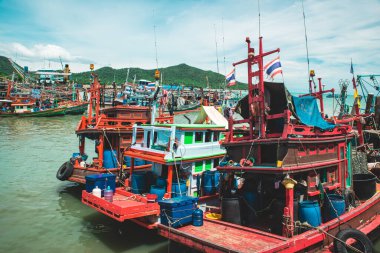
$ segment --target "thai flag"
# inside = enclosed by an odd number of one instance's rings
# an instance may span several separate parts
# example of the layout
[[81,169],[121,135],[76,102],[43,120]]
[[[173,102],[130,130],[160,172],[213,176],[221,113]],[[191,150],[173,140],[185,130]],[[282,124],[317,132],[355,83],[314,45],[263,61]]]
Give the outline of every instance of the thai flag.
[[264,69],[267,75],[273,80],[276,75],[280,73],[282,74],[282,70],[280,61],[280,57],[279,56],[277,57],[268,63],[264,66]]
[[228,87],[232,86],[236,84],[235,73],[235,69],[234,67],[230,73],[226,75],[226,82],[228,83],[227,86]]

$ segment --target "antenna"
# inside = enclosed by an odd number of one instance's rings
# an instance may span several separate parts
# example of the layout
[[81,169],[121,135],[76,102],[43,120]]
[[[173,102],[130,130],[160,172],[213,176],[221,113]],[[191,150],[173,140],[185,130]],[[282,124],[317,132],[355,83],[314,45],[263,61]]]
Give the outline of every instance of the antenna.
[[303,13],[304,25],[305,38],[306,46],[307,60],[308,68],[308,72],[309,80],[310,82],[310,77],[311,79],[309,72],[310,74],[310,64],[309,57],[308,42],[307,37],[306,24],[306,20],[304,8],[303,0],[302,1],[301,0]]
[[258,14],[259,28],[259,37],[261,37],[261,19],[260,4],[260,0],[258,0],[258,12],[259,16]]
[[218,52],[217,38],[216,33],[216,25],[214,24],[215,39],[216,53],[217,67],[217,71],[218,75],[220,73],[219,68]]
[[156,30],[156,25],[154,25],[154,33],[155,47],[156,64],[156,68],[158,69],[158,58],[157,49],[157,45]]
[[[224,72],[225,76],[227,74],[226,71],[226,62],[225,51],[224,36],[224,20],[222,16],[222,41],[223,45],[222,43],[223,51],[223,60],[224,68]],[[225,82],[226,84],[226,79]]]

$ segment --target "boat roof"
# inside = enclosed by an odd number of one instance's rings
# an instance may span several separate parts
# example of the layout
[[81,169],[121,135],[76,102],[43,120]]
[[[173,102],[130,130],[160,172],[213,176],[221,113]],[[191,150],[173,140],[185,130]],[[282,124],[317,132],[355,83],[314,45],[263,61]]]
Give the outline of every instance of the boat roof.
[[222,128],[224,131],[225,127],[226,126],[221,125],[203,124],[147,124],[142,126],[149,126],[164,127],[168,127],[175,126],[176,128],[185,129],[195,129],[193,128],[200,129],[218,129]]
[[26,103],[20,102],[15,102],[17,103],[12,103],[12,106],[21,105],[34,105],[34,103],[32,102],[24,102]]
[[0,102],[5,102],[9,103],[10,102],[14,102],[12,100],[2,99],[0,99]]

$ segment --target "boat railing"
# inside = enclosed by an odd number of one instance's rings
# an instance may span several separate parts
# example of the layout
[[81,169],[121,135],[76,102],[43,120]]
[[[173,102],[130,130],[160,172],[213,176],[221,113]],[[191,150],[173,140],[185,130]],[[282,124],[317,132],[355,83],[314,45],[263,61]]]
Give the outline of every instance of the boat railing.
[[[322,130],[318,128],[301,124],[296,120],[291,118],[291,111],[287,109],[282,113],[274,114],[270,115],[266,115],[266,122],[277,119],[284,119],[284,124],[282,132],[273,132],[267,131],[266,138],[286,138],[294,136],[301,137],[318,137],[333,136],[345,134],[351,132],[352,128],[351,126],[343,125],[338,125],[334,128],[330,130]],[[239,124],[249,123],[251,119],[234,120],[231,116],[228,121],[229,123],[229,130],[226,134],[225,143],[243,141],[255,139],[259,138],[259,136],[255,134],[255,130],[252,131],[253,135],[251,135],[249,129],[244,125],[241,127],[234,127],[234,125]]]

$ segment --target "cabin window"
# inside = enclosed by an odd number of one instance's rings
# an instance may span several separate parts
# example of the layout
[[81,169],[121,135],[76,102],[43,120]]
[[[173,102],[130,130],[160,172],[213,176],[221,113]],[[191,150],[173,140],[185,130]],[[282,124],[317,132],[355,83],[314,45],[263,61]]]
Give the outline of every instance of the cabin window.
[[185,139],[184,144],[192,144],[193,142],[193,132],[185,132]]
[[203,171],[203,161],[198,161],[200,162],[195,162],[195,173],[198,173]]
[[211,165],[212,160],[206,160],[205,163],[205,170],[211,170],[212,166],[212,163]]
[[152,146],[153,149],[162,150],[162,151],[166,149],[168,146],[170,139],[170,137],[171,133],[167,131],[157,131],[156,133],[155,131],[154,146]]
[[335,151],[333,143],[332,145],[331,143],[328,147],[328,153],[334,153]]
[[219,158],[215,158],[214,160],[213,158],[213,166],[214,168],[218,166],[219,166]]
[[218,132],[214,132],[213,137],[213,141],[215,142],[219,141],[219,133]]
[[304,147],[303,146],[299,146],[298,149],[298,156],[306,156],[306,151]]
[[195,143],[202,143],[203,141],[203,132],[195,132]]
[[326,147],[327,146],[321,145],[323,146],[319,146],[318,149],[318,153],[321,154],[325,154],[327,152]]
[[310,146],[309,149],[309,155],[316,155],[317,153],[316,147],[314,146]]
[[211,132],[207,132],[209,131],[205,132],[205,142],[211,142]]

